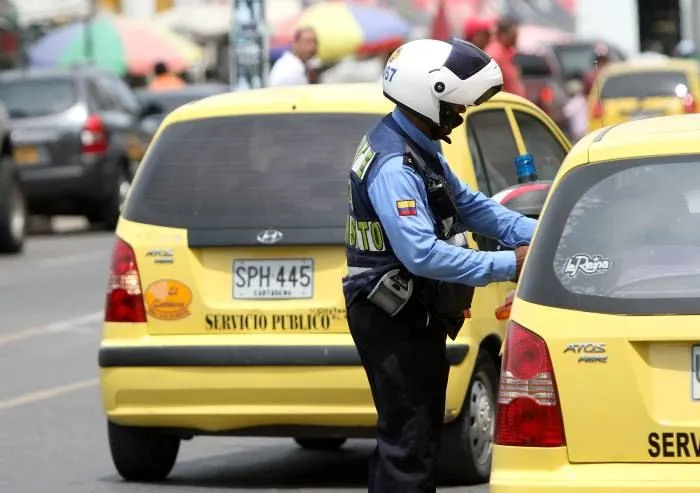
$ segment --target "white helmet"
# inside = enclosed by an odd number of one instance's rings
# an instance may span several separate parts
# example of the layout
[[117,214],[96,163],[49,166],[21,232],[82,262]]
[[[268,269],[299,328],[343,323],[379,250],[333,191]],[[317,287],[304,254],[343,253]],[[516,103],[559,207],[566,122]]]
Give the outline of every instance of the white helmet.
[[475,45],[453,37],[452,43],[431,39],[424,39],[411,41],[401,46],[390,56],[385,67],[383,82],[383,91],[385,96],[398,105],[427,123],[436,133],[436,138],[449,133],[453,127],[455,113],[450,104],[469,106],[479,105],[492,97],[503,88],[503,76],[500,68],[495,61]]

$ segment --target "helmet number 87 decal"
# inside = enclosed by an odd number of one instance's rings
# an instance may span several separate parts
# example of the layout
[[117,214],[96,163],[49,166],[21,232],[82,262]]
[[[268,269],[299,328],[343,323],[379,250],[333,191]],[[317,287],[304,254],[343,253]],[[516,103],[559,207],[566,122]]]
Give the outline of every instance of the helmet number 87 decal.
[[384,75],[384,79],[390,82],[391,82],[394,76],[397,71],[397,69],[390,66],[385,67]]

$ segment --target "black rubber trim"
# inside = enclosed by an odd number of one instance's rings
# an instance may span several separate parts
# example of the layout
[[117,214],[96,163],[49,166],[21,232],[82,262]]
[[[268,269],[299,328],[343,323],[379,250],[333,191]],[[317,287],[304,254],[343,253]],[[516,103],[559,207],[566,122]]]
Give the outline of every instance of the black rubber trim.
[[[257,241],[257,236],[267,228],[260,228],[251,229],[240,228],[222,229],[211,228],[207,229],[187,229],[188,248],[224,247],[231,246],[254,246],[263,247],[268,246]],[[313,246],[343,245],[345,240],[345,227],[340,228],[278,228],[282,235],[279,241],[269,246],[277,247],[282,246]]]
[[[360,359],[355,346],[151,346],[147,347],[100,347],[98,360],[100,368],[119,367],[226,367],[249,366],[361,366]],[[453,344],[447,346],[447,357],[451,366],[462,364],[468,353],[469,346],[465,344]]]

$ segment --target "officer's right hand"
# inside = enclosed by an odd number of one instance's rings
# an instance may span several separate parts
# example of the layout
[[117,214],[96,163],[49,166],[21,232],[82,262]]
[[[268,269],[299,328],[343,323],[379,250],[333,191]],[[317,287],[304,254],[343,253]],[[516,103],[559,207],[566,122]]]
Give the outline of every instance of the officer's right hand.
[[529,247],[530,246],[520,246],[515,249],[516,263],[516,272],[514,281],[518,283],[522,269]]

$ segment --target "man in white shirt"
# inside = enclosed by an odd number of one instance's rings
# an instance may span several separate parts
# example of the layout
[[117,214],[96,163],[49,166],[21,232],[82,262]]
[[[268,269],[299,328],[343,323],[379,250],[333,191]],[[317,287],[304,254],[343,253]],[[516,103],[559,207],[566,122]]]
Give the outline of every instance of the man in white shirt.
[[286,51],[276,62],[270,71],[268,78],[268,86],[283,86],[304,85],[309,84],[308,69],[308,62],[315,57],[318,47],[318,43],[316,34],[312,27],[303,27],[295,31],[291,50]]

